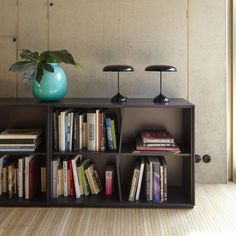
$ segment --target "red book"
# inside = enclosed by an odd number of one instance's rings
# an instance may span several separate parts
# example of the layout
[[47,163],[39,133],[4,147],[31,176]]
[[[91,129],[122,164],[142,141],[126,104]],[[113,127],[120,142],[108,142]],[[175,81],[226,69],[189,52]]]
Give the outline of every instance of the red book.
[[41,175],[40,170],[41,172],[40,165],[40,161],[39,157],[36,156],[30,161],[29,166],[29,199],[31,199],[35,197],[40,191],[41,183],[40,179]]
[[106,169],[105,174],[106,190],[105,194],[107,195],[105,196],[112,196],[113,192],[114,185],[113,187],[114,179],[114,167],[112,166],[108,166]]
[[72,164],[72,160],[69,160],[69,174],[70,188],[70,195],[71,197],[75,197],[75,189],[74,182],[73,173]]
[[136,146],[136,150],[139,151],[169,151],[177,153],[180,153],[181,152],[178,146],[177,145],[173,146],[152,146],[146,147],[148,146],[143,146],[142,141],[140,140],[138,140]]
[[156,131],[152,130],[154,131],[145,131],[141,132],[141,136],[143,144],[144,143],[174,143],[174,139],[172,135],[167,131],[165,130]]

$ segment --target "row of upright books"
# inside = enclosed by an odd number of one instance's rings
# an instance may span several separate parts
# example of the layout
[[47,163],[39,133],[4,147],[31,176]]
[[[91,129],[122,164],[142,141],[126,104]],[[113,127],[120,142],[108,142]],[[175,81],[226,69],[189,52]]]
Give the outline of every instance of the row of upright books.
[[157,157],[152,157],[144,158],[140,161],[136,162],[131,183],[129,194],[129,201],[140,200],[141,191],[144,191],[144,194],[147,201],[152,201],[156,203],[160,203],[166,201],[167,201],[167,165],[164,156],[159,156]]
[[62,109],[58,109],[53,112],[53,119],[54,123],[53,127],[54,133],[53,137],[54,139],[54,149],[62,151],[76,151],[82,149],[86,149],[92,151],[103,151],[107,150],[112,151],[116,151],[118,144],[117,135],[116,118],[112,116],[105,114],[105,111],[101,109],[97,109],[93,111],[88,112],[80,111],[76,111],[72,109],[60,110]]
[[9,197],[17,196],[20,198],[31,199],[41,192],[46,192],[46,168],[40,156],[33,155],[27,156],[18,156],[4,155],[0,157],[0,195],[4,194],[8,194]]
[[[58,198],[59,196],[68,197],[80,198],[82,196],[97,195],[103,188],[103,186],[95,164],[89,159],[85,158],[81,155],[75,155],[77,156],[68,159],[64,157],[56,157],[52,162],[52,169],[53,189],[52,198]],[[114,192],[115,166],[114,164],[110,164],[106,166],[105,173],[105,196],[112,196]]]
[[0,151],[10,152],[13,151],[27,151],[34,152],[41,142],[42,130],[40,129],[7,129],[9,130],[5,130],[0,133]]

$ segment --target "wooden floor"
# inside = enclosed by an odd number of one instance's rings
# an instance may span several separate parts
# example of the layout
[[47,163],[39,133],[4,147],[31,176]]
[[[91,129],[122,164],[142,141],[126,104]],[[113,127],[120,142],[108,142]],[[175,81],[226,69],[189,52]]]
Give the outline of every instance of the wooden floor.
[[220,235],[228,236],[229,235],[236,235],[236,185],[232,183],[225,185],[196,185],[196,205],[194,209],[110,209],[62,208],[0,208],[0,235],[19,235],[72,235],[89,236],[93,235],[106,236],[118,235],[127,236],[136,235],[134,236],[163,235],[187,235],[191,236]]

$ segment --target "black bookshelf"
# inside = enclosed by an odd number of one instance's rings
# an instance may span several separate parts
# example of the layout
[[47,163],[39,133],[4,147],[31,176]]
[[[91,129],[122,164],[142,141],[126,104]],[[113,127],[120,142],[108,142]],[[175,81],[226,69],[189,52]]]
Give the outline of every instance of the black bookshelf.
[[[138,207],[153,208],[193,208],[195,204],[194,156],[194,105],[181,98],[171,99],[168,104],[157,104],[153,103],[152,99],[142,98],[136,98],[128,99],[127,103],[120,105],[111,103],[109,98],[97,98],[65,99],[61,101],[48,103],[36,101],[35,99],[27,98],[18,99],[12,98],[0,98],[0,131],[11,128],[42,128],[45,132],[44,141],[36,151],[35,153],[46,159],[47,181],[47,189],[46,193],[42,194],[31,200],[27,200],[15,197],[10,198],[6,195],[0,196],[0,206],[45,207],[130,207],[134,208]],[[118,120],[118,133],[119,147],[117,152],[96,152],[83,150],[68,152],[60,152],[53,149],[53,111],[59,108],[73,108],[86,110],[90,109],[103,108],[116,115]],[[95,164],[98,170],[100,176],[104,174],[105,167],[108,162],[113,161],[117,168],[116,174],[117,180],[115,194],[111,197],[106,197],[103,190],[96,196],[82,197],[78,199],[67,197],[52,198],[52,180],[51,175],[52,161],[55,156],[69,157],[77,154],[80,154],[91,159]],[[161,203],[147,202],[142,194],[139,201],[131,202],[128,201],[128,194],[135,161],[143,155],[144,158],[156,155],[164,155],[167,161],[168,173],[168,201]],[[135,151],[135,136],[142,130],[151,128],[156,129],[164,127],[174,136],[176,141],[180,148],[181,153],[143,151],[139,152]],[[17,154],[17,152],[0,152],[0,155],[8,153]],[[22,152],[18,154],[30,154],[30,152]],[[104,176],[101,181],[104,183]]]

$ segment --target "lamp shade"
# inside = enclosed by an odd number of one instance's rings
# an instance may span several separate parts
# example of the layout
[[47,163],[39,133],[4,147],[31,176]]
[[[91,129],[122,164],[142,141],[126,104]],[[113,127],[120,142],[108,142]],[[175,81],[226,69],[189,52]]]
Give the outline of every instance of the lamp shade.
[[175,72],[178,70],[174,67],[169,65],[149,65],[151,66],[147,66],[145,69],[145,71],[153,71],[168,72]]
[[132,66],[126,65],[108,65],[104,67],[103,70],[105,72],[129,72],[134,71],[134,68]]

